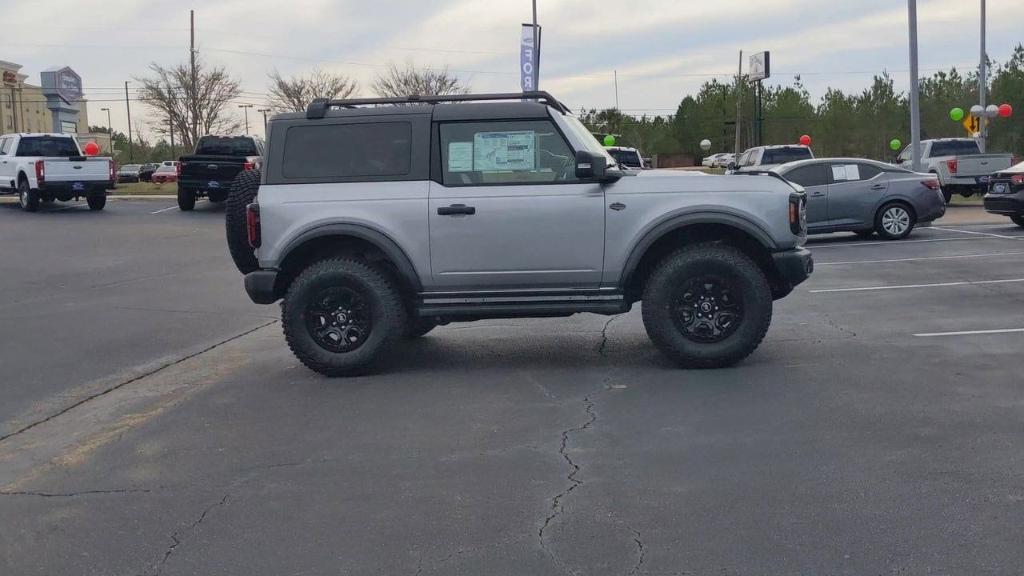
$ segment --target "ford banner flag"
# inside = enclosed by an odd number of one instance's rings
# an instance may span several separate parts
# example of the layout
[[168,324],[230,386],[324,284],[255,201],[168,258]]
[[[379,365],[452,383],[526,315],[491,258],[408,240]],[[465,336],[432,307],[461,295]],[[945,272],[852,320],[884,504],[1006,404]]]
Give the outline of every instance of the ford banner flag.
[[520,57],[521,88],[524,92],[537,90],[539,75],[539,51],[541,27],[537,25],[537,31],[538,47],[534,48],[533,28],[533,24],[523,24],[522,28]]

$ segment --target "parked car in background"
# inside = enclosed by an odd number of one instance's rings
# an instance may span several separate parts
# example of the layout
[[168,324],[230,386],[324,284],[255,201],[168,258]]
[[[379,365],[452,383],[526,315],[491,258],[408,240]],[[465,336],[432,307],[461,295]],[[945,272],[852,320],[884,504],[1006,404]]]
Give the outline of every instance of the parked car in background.
[[735,153],[723,153],[718,155],[711,167],[720,168],[726,168],[731,163],[735,162],[736,158]]
[[885,239],[894,240],[906,238],[917,224],[930,222],[944,215],[946,206],[935,174],[917,173],[885,163],[863,159],[828,158],[793,162],[776,167],[772,171],[803,187],[807,193],[807,225],[809,233],[825,233],[850,230],[865,238],[875,233]]
[[136,164],[129,164],[120,167],[117,172],[117,183],[138,182],[142,181],[141,180],[140,172],[141,174],[142,165]]
[[43,202],[64,201],[86,197],[90,210],[102,210],[106,203],[106,191],[115,185],[116,173],[113,159],[108,157],[86,157],[82,152],[76,139],[68,134],[42,133],[21,133],[0,136],[0,192],[13,192],[18,194],[20,206],[26,211],[35,212]]
[[704,157],[702,161],[702,166],[707,167],[712,167],[716,166],[716,162],[724,156],[725,156],[725,153],[719,153]]
[[1024,227],[1024,161],[1006,170],[996,173],[992,177],[988,193],[984,196],[984,207],[987,212],[1010,217],[1011,221],[1019,226]]
[[153,174],[159,166],[160,164],[152,163],[142,165],[139,174],[139,181],[146,182],[150,182]]
[[[921,142],[921,154],[923,170],[937,175],[947,204],[955,192],[967,198],[976,193],[983,193],[988,190],[991,175],[1009,168],[1013,164],[1012,154],[982,154],[977,141],[972,138],[927,139]],[[908,144],[898,157],[898,164],[905,169],[912,168],[911,148]]]
[[624,147],[612,146],[610,147],[605,147],[609,154],[624,168],[640,170],[650,168],[649,164],[643,157],[638,149],[630,147]]
[[247,170],[258,170],[262,164],[264,145],[262,138],[251,136],[221,136],[209,135],[201,137],[197,143],[194,154],[180,157],[178,168],[178,204],[180,209],[184,211],[192,210],[198,197],[207,196],[211,202],[225,202],[233,180],[241,172]]
[[801,145],[773,145],[771,146],[762,146],[751,148],[742,153],[738,161],[731,162],[728,166],[729,172],[758,171],[767,170],[786,163],[814,158],[813,153],[809,147]]
[[150,180],[155,183],[164,183],[177,182],[178,180],[177,168],[173,165],[160,165],[152,175]]

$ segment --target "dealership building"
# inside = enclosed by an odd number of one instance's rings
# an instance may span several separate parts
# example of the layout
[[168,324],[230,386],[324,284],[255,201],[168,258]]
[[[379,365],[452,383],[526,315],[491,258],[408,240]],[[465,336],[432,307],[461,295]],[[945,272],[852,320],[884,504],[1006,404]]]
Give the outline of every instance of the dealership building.
[[93,141],[100,145],[102,150],[109,151],[110,137],[104,133],[90,133],[86,100],[83,93],[81,77],[70,67],[58,66],[46,69],[40,73],[40,86],[28,82],[29,76],[21,72],[22,66],[11,62],[0,60],[0,133],[37,132],[75,134],[81,143]]

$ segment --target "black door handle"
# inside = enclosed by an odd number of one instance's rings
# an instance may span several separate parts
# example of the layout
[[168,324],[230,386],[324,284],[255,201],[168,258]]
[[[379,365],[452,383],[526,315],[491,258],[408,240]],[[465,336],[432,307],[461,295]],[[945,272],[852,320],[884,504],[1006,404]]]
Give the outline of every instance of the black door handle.
[[872,186],[872,190],[881,190],[886,188],[886,186],[881,184],[877,184]]
[[455,204],[445,207],[438,207],[437,212],[438,215],[471,215],[475,214],[475,207],[462,204]]

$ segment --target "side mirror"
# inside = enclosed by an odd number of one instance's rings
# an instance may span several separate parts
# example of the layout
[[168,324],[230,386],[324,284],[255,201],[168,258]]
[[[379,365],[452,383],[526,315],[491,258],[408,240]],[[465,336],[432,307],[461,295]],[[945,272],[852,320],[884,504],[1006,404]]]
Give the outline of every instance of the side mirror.
[[733,162],[729,162],[726,167],[728,171],[734,171],[738,168],[736,164],[733,160]]
[[594,153],[584,150],[576,151],[576,165],[575,174],[578,179],[583,180],[602,180],[605,176],[607,169],[607,164],[604,157]]

